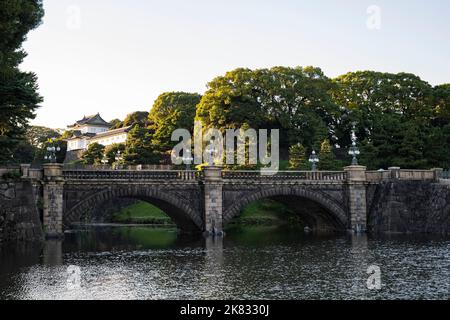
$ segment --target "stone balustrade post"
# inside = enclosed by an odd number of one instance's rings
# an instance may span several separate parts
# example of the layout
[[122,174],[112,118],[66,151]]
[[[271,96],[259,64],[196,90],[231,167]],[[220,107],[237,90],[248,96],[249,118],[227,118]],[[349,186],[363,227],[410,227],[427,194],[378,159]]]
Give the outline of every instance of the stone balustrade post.
[[63,189],[64,185],[63,170],[63,164],[43,164],[44,177],[43,180],[43,225],[46,238],[59,238],[63,237]]
[[443,170],[444,172],[443,168],[434,168],[430,170],[434,172],[434,180],[435,182],[439,182],[442,177],[443,179]]
[[223,199],[222,190],[223,185],[222,178],[222,167],[216,166],[208,166],[204,168],[204,196],[205,200],[204,205],[204,233],[208,236],[223,236],[223,207],[222,203]]
[[399,167],[389,167],[388,170],[390,172],[390,176],[389,178],[393,180],[399,180],[400,178],[400,172],[401,168]]
[[29,170],[31,166],[30,164],[22,164],[20,165],[20,169],[22,176],[22,178],[29,178]]
[[366,166],[353,165],[344,168],[346,175],[348,190],[348,199],[349,221],[349,227],[352,232],[359,233],[365,233],[367,230],[367,213],[366,190],[366,185],[367,181],[366,176]]

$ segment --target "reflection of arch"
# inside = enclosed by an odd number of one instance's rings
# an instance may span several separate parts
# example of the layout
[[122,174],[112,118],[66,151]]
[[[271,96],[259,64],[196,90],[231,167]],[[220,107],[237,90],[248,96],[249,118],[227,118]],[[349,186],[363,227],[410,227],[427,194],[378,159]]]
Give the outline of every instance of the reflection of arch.
[[313,203],[326,211],[329,221],[336,227],[340,229],[345,229],[348,224],[348,219],[344,209],[333,200],[317,190],[311,190],[301,187],[274,187],[253,193],[247,196],[242,198],[224,212],[223,216],[224,218],[224,223],[228,222],[237,215],[248,205],[253,202],[267,198],[297,197],[302,198],[311,203]]
[[158,207],[162,210],[175,222],[177,226],[184,230],[191,231],[201,231],[203,224],[200,214],[195,211],[187,202],[180,197],[169,194],[167,191],[163,191],[147,186],[128,186],[120,188],[110,188],[99,191],[90,196],[78,203],[64,214],[64,224],[66,227],[75,222],[79,222],[83,214],[93,208],[95,208],[100,204],[114,198],[132,198],[148,202]]

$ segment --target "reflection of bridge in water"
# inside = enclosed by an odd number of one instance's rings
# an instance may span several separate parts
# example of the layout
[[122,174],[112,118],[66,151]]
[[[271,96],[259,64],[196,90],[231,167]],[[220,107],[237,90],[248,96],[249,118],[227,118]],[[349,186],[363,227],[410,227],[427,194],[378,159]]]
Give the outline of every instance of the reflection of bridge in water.
[[253,202],[267,198],[283,201],[299,214],[308,226],[314,229],[350,230],[363,232],[366,230],[368,206],[371,200],[368,193],[369,187],[383,182],[401,180],[438,181],[445,176],[441,169],[425,170],[402,170],[393,167],[386,171],[368,171],[362,166],[347,166],[344,171],[281,171],[271,175],[265,175],[258,171],[224,171],[219,167],[207,167],[201,172],[168,170],[115,170],[65,169],[60,164],[46,164],[43,169],[34,169],[24,168],[24,176],[32,180],[36,195],[41,198],[44,205],[44,228],[47,236],[58,236],[73,223],[81,221],[85,213],[114,198],[132,198],[146,201],[160,208],[170,216],[180,229],[190,232],[205,232],[209,234],[221,234],[224,225],[241,212],[244,207]]

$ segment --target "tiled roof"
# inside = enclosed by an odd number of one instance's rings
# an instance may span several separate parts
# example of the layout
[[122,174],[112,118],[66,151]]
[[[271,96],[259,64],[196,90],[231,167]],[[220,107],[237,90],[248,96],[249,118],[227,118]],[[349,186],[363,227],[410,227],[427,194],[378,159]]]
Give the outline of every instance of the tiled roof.
[[127,133],[132,127],[133,126],[130,126],[126,127],[113,130],[111,130],[104,132],[96,134],[94,137],[91,137],[94,139],[106,137],[122,133]]
[[74,130],[76,131],[73,131],[72,137],[68,138],[67,140],[79,139],[84,138],[88,138],[88,139],[96,135],[95,133],[82,133],[82,132],[78,130]]
[[90,125],[109,126],[110,126],[110,123],[106,122],[105,120],[101,118],[101,117],[98,112],[96,115],[88,116],[84,116],[83,119],[82,119],[78,121],[74,124],[67,127],[71,128],[75,127],[89,124]]

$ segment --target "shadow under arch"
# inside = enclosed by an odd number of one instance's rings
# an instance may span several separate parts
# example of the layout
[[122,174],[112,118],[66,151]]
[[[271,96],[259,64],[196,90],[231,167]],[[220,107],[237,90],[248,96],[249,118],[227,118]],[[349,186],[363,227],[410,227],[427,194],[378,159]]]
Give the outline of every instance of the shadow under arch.
[[275,187],[255,192],[242,198],[224,212],[224,224],[228,223],[235,217],[239,215],[246,206],[254,202],[265,199],[272,199],[286,204],[297,213],[299,214],[306,224],[314,229],[331,229],[341,231],[346,230],[348,225],[348,218],[344,209],[333,199],[316,190],[311,190],[301,187],[290,188],[284,187]]
[[156,206],[166,213],[179,228],[183,231],[191,233],[201,232],[203,226],[203,222],[200,215],[190,206],[188,202],[183,199],[154,188],[136,186],[132,187],[109,187],[95,193],[78,203],[63,214],[63,224],[66,229],[72,224],[81,221],[81,217],[88,211],[109,200],[116,198],[121,198],[134,199],[144,201]]

